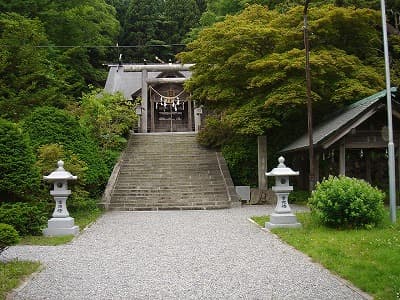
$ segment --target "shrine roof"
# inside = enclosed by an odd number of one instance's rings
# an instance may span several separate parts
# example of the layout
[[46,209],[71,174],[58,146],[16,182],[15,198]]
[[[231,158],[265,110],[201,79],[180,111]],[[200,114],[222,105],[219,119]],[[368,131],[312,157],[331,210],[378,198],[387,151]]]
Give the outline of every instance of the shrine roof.
[[[132,99],[132,95],[138,92],[141,88],[142,83],[141,80],[142,72],[127,72],[124,70],[125,66],[123,65],[109,65],[109,70],[104,90],[110,93],[120,92],[124,95],[126,99]],[[148,79],[153,79],[159,77],[164,72],[156,72],[148,71]],[[179,71],[185,78],[189,78],[191,75],[191,71]]]
[[[335,142],[335,137],[341,137],[348,133],[353,128],[359,125],[364,120],[361,118],[366,118],[370,117],[366,113],[377,107],[382,103],[386,103],[386,89],[373,95],[369,96],[341,109],[333,114],[324,122],[317,126],[313,130],[313,143],[314,147],[324,146],[325,148]],[[308,148],[309,144],[308,136],[307,133],[281,150],[281,153],[302,150]],[[392,87],[391,92],[393,93],[397,91],[397,88]]]

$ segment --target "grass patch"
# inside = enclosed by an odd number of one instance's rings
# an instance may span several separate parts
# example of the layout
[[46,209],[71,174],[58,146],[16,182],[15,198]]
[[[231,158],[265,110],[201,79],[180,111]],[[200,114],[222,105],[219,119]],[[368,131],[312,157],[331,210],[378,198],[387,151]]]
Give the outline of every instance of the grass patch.
[[[34,236],[27,236],[21,237],[21,241],[20,241],[19,245],[34,245],[51,246],[55,246],[65,244],[71,241],[75,237],[72,235],[68,235],[66,236],[56,237]],[[78,211],[70,214],[75,220],[75,225],[79,226],[81,232],[85,228],[90,224],[97,220],[103,213],[103,211],[99,209],[91,211]]]
[[75,224],[78,225],[81,231],[94,222],[103,214],[103,211],[99,209],[95,209],[97,210],[89,211],[76,211],[78,212],[71,213],[71,215],[75,220]]
[[18,286],[23,278],[33,273],[39,269],[40,263],[36,262],[32,262],[22,261],[14,260],[16,261],[12,261],[5,263],[0,263],[0,299],[6,299],[7,293]]
[[259,226],[264,227],[265,227],[265,223],[269,221],[270,219],[270,217],[268,216],[255,216],[251,217],[252,220],[256,222]]
[[21,239],[19,243],[19,245],[32,245],[51,246],[55,246],[65,244],[71,241],[74,237],[73,235],[65,235],[67,236],[56,237],[36,236],[27,236],[21,237]]
[[[298,219],[304,227],[297,229],[273,229],[272,232],[276,234],[284,241],[310,256],[314,261],[319,262],[334,273],[350,281],[356,286],[378,299],[400,299],[400,221],[395,225],[390,224],[389,219],[379,227],[373,229],[343,230],[330,229],[320,225],[312,219],[310,213],[296,213]],[[260,226],[264,227],[267,217],[252,217]]]

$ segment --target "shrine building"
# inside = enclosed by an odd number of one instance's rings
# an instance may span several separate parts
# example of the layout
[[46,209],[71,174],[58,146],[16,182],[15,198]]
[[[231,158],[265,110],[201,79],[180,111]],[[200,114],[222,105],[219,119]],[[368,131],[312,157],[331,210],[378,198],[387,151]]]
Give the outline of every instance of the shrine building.
[[[388,137],[386,102],[386,89],[380,92],[358,101],[335,112],[319,125],[313,129],[314,159],[314,173],[316,182],[331,175],[344,175],[364,179],[373,185],[384,189],[388,189],[388,155],[387,151]],[[298,188],[308,189],[309,162],[308,155],[308,135],[304,134],[281,151],[303,175],[296,178]],[[397,88],[392,88],[393,131],[396,156],[397,189],[400,189],[400,158],[400,104],[397,99]]]
[[199,130],[201,123],[201,119],[202,109],[197,107],[191,99],[190,95],[184,89],[183,84],[191,75],[190,68],[194,65],[190,64],[170,64],[129,64],[109,65],[109,71],[105,87],[105,90],[110,93],[121,92],[127,100],[135,101],[139,100],[136,111],[139,116],[137,131],[141,133],[156,132],[190,132]]

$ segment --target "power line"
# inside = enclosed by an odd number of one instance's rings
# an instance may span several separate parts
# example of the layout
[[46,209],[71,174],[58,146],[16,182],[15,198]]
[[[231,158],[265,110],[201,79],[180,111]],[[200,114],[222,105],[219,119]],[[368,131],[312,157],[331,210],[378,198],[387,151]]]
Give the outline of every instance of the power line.
[[178,43],[176,44],[165,44],[161,45],[157,44],[151,45],[126,45],[122,46],[118,45],[111,46],[99,45],[72,45],[68,46],[64,45],[39,45],[34,47],[41,48],[118,48],[137,48],[158,47],[179,46],[185,46],[188,44],[182,44]]

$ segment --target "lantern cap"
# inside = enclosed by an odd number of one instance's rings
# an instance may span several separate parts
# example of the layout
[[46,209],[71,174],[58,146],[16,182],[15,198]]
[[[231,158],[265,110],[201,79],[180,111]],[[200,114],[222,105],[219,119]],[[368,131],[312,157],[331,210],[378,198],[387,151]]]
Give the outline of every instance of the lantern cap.
[[266,173],[267,176],[295,176],[299,175],[299,172],[297,171],[293,171],[292,169],[288,167],[284,164],[285,160],[283,156],[280,156],[278,160],[279,163],[277,167]]
[[58,166],[59,167],[47,176],[43,176],[44,179],[49,181],[68,180],[76,180],[77,178],[77,176],[72,175],[72,174],[64,169],[64,162],[61,160],[59,160],[57,164]]

